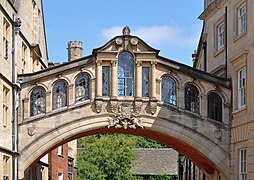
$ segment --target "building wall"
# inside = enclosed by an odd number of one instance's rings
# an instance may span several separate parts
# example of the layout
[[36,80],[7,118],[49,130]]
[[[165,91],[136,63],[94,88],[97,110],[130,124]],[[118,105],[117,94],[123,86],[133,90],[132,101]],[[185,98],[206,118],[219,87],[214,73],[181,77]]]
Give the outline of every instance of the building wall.
[[[254,110],[252,97],[254,96],[253,87],[254,89],[253,70],[254,64],[253,60],[254,54],[254,26],[252,22],[254,21],[254,13],[252,10],[254,7],[254,1],[250,0],[231,0],[229,1],[224,0],[220,1],[214,1],[211,6],[206,8],[200,17],[204,22],[204,30],[200,41],[207,41],[207,45],[208,51],[207,55],[208,63],[208,72],[215,72],[220,64],[225,66],[227,71],[227,77],[232,79],[232,118],[230,119],[232,123],[231,132],[231,149],[229,150],[231,158],[230,168],[231,166],[231,180],[240,179],[240,151],[245,148],[247,153],[246,159],[247,167],[247,178],[251,180],[254,176],[253,167],[254,169],[254,134],[253,130],[254,124],[254,120],[253,116]],[[220,51],[216,51],[216,29],[218,22],[224,22],[225,26],[225,30],[224,34],[225,38],[225,46]],[[239,72],[244,66],[246,70],[245,91],[245,105],[239,106],[240,99],[239,86],[240,85],[239,78]],[[242,32],[238,31],[239,17],[238,19],[239,10],[244,3],[246,6],[246,30]],[[203,59],[204,52],[201,47],[197,50],[199,59],[196,62],[196,68],[202,69],[201,64],[204,64],[204,57]]]
[[[44,30],[44,25],[42,4],[41,0],[26,1],[20,0],[16,0],[14,4],[8,0],[0,0],[0,72],[0,136],[1,134],[0,143],[0,180],[2,180],[7,175],[11,180],[13,171],[12,166],[13,145],[12,141],[13,127],[12,121],[13,115],[13,105],[14,101],[13,96],[14,91],[13,82],[13,58],[12,50],[15,48],[16,59],[17,63],[17,73],[30,73],[47,67],[47,52],[45,35]],[[15,35],[15,42],[13,33],[14,24],[17,18],[21,19],[21,28],[18,34]],[[39,57],[31,56],[40,49]],[[23,47],[26,47],[25,56],[22,50]],[[33,62],[36,57],[37,62],[33,64]],[[39,48],[34,48],[37,43]],[[31,24],[31,16],[33,20]]]
[[68,179],[68,143],[62,145],[62,156],[59,152],[59,147],[53,150],[49,153],[49,179],[54,180],[58,179],[58,176],[61,174],[63,174],[63,179],[66,180]]

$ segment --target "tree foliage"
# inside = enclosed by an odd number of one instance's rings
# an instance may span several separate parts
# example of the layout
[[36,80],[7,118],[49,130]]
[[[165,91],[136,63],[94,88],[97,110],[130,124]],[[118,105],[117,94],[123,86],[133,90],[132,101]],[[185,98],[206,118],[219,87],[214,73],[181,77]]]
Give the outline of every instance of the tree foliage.
[[[120,134],[106,134],[104,135],[95,135],[82,138],[78,139],[78,148],[82,148],[85,150],[78,157],[77,165],[78,167],[78,180],[133,180],[142,179],[142,177],[136,176],[132,176],[131,169],[135,162],[136,156],[136,151],[134,151],[134,148],[163,148],[167,146],[157,142],[143,137],[130,135]],[[154,178],[161,179],[169,179],[169,176],[165,175],[159,175]]]
[[84,138],[78,140],[79,147],[84,147],[85,149],[83,153],[78,157],[78,176],[80,180],[86,179],[93,180],[126,180],[133,179],[131,172],[132,163],[135,158],[135,151],[132,150],[135,146],[135,140],[131,138],[126,138],[126,136],[120,135],[110,134],[98,136],[92,136]]

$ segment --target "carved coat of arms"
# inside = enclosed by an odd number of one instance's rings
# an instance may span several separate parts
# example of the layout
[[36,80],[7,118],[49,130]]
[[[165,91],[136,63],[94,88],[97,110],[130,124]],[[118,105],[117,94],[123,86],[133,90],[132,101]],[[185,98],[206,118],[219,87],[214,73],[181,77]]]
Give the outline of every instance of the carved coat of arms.
[[127,102],[124,102],[119,106],[117,114],[115,112],[112,118],[108,118],[109,122],[108,128],[112,127],[119,128],[125,128],[123,129],[131,128],[136,129],[137,127],[142,128],[144,128],[142,124],[142,122],[141,118],[137,115],[133,113],[133,108],[132,104]]

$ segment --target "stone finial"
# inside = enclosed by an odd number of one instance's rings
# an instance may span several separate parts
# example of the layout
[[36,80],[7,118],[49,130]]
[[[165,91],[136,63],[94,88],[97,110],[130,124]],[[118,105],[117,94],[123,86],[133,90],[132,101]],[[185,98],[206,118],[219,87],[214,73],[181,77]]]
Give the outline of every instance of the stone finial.
[[130,35],[130,28],[127,26],[125,26],[122,31],[123,35]]

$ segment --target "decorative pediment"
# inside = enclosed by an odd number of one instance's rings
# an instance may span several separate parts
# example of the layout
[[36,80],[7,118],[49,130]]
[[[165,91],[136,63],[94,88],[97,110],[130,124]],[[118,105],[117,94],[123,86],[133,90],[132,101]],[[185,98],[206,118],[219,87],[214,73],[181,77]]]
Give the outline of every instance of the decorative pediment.
[[139,37],[130,35],[130,29],[127,25],[126,27],[124,27],[122,31],[123,35],[121,36],[117,36],[112,39],[104,45],[98,48],[93,50],[93,54],[114,52],[115,53],[123,51],[126,51],[142,53],[149,53],[153,54],[158,55],[159,52],[160,51],[151,47],[141,39]]

